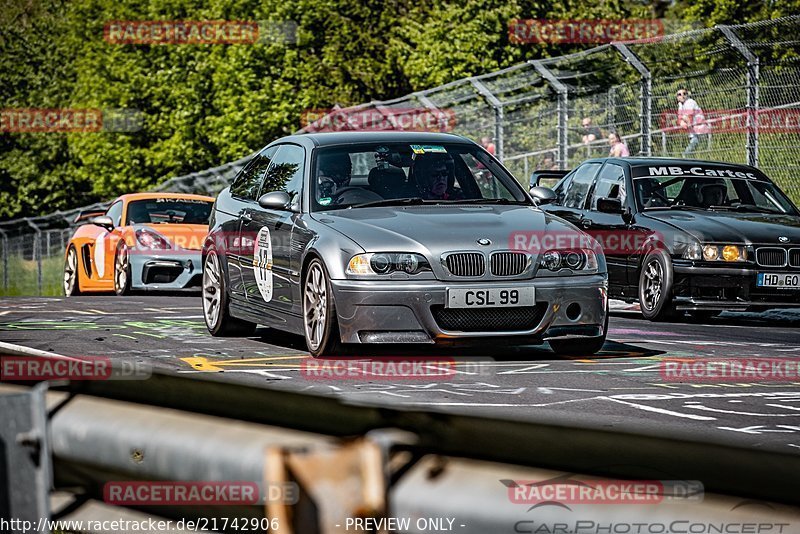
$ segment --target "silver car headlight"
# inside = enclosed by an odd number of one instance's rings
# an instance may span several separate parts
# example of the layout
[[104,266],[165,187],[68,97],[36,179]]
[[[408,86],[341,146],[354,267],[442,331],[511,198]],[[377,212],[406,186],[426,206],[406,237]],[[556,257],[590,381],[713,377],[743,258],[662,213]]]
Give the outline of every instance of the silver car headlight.
[[346,273],[352,275],[385,275],[397,272],[402,272],[408,274],[417,274],[424,271],[431,271],[430,264],[424,256],[414,253],[383,253],[366,253],[353,256],[348,263]]
[[554,272],[558,272],[562,269],[569,269],[577,273],[585,274],[597,272],[598,268],[598,261],[596,252],[590,249],[576,249],[572,250],[549,250],[542,254],[539,259],[540,268]]

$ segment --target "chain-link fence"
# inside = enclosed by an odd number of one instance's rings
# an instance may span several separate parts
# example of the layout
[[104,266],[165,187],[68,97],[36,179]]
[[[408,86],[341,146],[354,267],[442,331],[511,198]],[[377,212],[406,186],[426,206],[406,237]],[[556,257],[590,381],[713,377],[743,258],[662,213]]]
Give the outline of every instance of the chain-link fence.
[[[382,117],[381,129],[430,129],[430,123],[420,128],[420,110],[439,119],[435,127],[474,139],[490,138],[497,155],[525,186],[535,169],[573,167],[587,158],[609,155],[609,134],[618,134],[630,155],[690,157],[757,165],[773,178],[796,202],[800,202],[800,181],[794,176],[800,166],[800,15],[749,24],[694,30],[647,40],[608,44],[570,55],[529,62],[484,75],[467,78],[390,101],[376,101],[335,111],[305,126],[300,132],[375,128],[365,117]],[[42,294],[59,289],[66,232],[78,210],[37,218],[0,223],[2,246],[2,273],[0,294]],[[161,191],[217,193],[244,163],[244,159],[222,167],[171,179],[156,188]],[[703,112],[685,113],[692,99]],[[679,113],[678,93],[686,93],[683,113]]]

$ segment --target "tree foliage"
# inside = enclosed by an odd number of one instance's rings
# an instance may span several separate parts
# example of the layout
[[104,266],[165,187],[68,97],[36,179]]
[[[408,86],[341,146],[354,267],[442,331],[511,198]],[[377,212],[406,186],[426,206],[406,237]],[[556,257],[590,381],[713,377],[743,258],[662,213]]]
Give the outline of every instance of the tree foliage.
[[[3,108],[78,108],[139,110],[144,128],[135,132],[37,133],[0,133],[0,218],[46,213],[145,189],[171,176],[193,172],[235,160],[300,127],[303,111],[398,97],[409,92],[506,67],[525,60],[574,51],[578,46],[521,46],[508,41],[508,20],[516,18],[643,18],[673,13],[677,17],[706,24],[730,23],[797,12],[799,0],[741,3],[734,0],[698,0],[691,3],[647,3],[630,0],[505,0],[489,3],[484,1],[404,0],[216,0],[206,4],[193,0],[35,0],[28,2],[5,0],[0,11],[0,97]],[[297,23],[296,41],[284,42],[274,39],[249,45],[119,45],[104,41],[103,25],[114,20],[241,20]]]

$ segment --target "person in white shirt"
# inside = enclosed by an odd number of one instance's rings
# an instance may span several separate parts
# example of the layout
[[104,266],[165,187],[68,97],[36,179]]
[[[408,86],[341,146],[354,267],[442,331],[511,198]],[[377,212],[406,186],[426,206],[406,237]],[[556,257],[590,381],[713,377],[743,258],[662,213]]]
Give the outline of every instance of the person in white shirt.
[[710,132],[710,127],[706,121],[702,110],[696,101],[690,97],[689,91],[685,88],[682,88],[677,91],[676,96],[678,103],[678,125],[689,132],[689,142],[683,153],[683,157],[689,157],[694,151],[701,140],[706,138]]

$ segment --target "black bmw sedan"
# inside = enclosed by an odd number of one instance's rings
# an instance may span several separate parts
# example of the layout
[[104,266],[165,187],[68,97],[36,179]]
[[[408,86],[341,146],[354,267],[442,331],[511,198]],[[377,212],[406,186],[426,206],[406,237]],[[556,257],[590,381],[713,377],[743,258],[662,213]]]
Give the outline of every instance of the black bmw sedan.
[[542,208],[569,221],[592,235],[602,245],[608,264],[610,297],[631,302],[638,301],[644,316],[652,320],[666,319],[686,311],[697,319],[706,319],[725,310],[751,310],[800,306],[800,212],[787,196],[762,172],[750,166],[693,160],[653,158],[600,158],[586,161],[563,177],[554,187],[556,200]]

